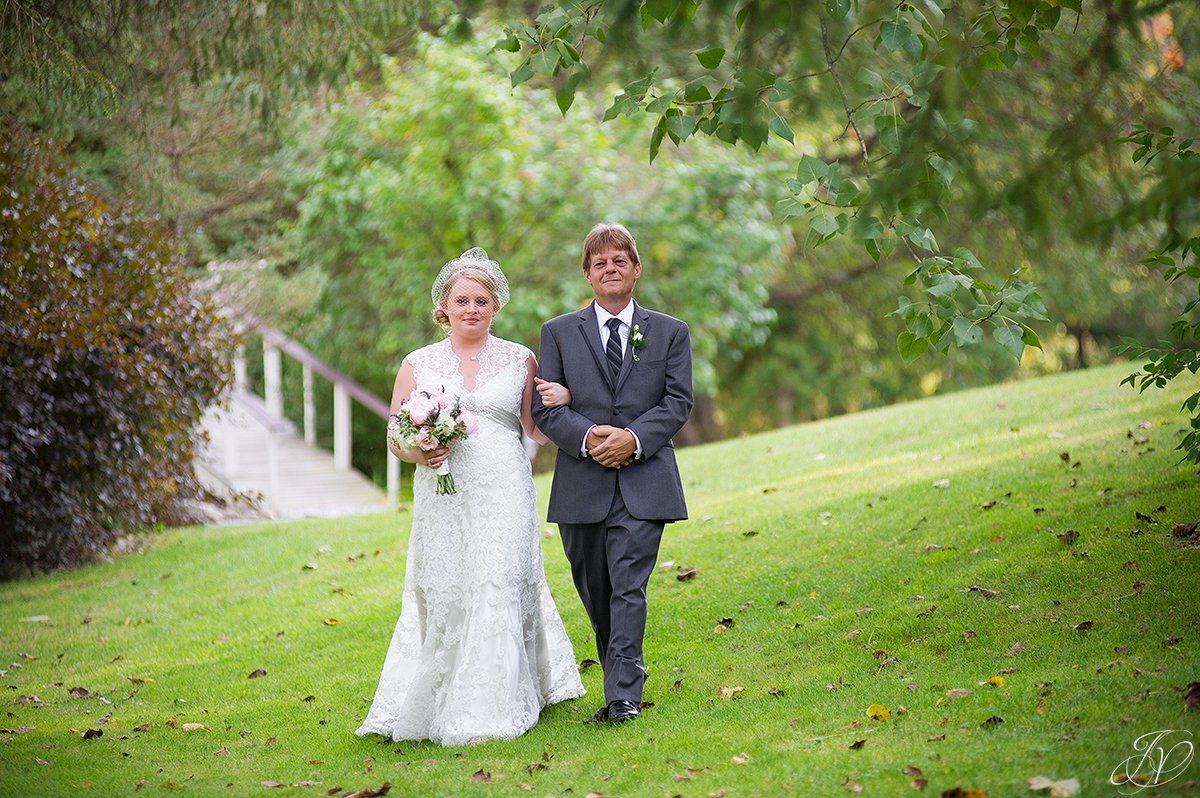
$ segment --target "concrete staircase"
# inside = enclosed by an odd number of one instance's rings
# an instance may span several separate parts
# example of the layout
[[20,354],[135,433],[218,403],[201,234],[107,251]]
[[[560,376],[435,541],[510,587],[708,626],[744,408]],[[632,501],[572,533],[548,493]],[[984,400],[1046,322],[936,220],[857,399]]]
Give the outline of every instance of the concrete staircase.
[[209,436],[209,446],[196,463],[196,472],[201,482],[213,493],[227,500],[227,508],[215,522],[263,516],[275,519],[294,519],[306,517],[331,517],[381,511],[389,506],[385,493],[357,470],[336,468],[332,453],[307,444],[290,422],[273,417],[256,395],[236,392],[223,408],[210,408],[203,425]]

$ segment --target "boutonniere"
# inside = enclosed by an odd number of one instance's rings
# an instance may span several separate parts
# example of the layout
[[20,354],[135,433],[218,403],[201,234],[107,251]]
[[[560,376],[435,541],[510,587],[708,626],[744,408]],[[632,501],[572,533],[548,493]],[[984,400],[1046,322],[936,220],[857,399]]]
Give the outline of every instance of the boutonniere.
[[640,361],[639,350],[646,346],[648,342],[640,330],[639,325],[633,324],[631,331],[629,341],[632,357],[635,362]]

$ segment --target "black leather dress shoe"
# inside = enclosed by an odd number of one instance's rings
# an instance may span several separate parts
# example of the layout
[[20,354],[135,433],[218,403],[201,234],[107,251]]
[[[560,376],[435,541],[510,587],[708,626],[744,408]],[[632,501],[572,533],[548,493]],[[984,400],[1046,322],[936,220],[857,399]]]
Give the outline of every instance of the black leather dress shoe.
[[626,700],[615,700],[608,703],[606,709],[607,721],[614,724],[621,723],[637,718],[640,713],[638,705]]

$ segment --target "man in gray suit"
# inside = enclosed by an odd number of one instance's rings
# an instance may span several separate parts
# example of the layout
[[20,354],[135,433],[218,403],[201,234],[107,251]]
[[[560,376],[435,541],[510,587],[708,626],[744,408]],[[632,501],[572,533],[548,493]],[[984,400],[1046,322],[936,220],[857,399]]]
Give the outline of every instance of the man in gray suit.
[[545,407],[534,391],[532,413],[539,428],[558,446],[547,520],[557,522],[578,593],[590,618],[604,675],[605,706],[596,713],[596,720],[618,723],[638,717],[645,678],[643,643],[647,615],[646,586],[655,564],[664,524],[688,517],[671,438],[685,424],[693,404],[690,338],[685,322],[638,306],[631,296],[642,269],[634,238],[621,224],[599,224],[591,230],[583,245],[582,271],[595,298],[584,310],[565,314],[543,324],[538,378],[563,384],[571,390],[570,406]]

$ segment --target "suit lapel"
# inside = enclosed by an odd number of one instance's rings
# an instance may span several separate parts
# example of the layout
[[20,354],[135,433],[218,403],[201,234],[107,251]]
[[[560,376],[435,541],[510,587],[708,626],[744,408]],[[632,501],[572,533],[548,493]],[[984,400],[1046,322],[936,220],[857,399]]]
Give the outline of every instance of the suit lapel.
[[[614,390],[614,394],[619,392],[632,370],[635,361],[633,357],[634,353],[632,328],[629,333],[629,338],[626,343],[622,366],[619,373]],[[633,318],[634,325],[639,326],[639,330],[643,336],[647,336],[649,314],[635,302]]]
[[601,350],[598,324],[594,304],[590,303],[578,314],[579,322],[579,330],[585,341],[586,346],[591,353],[602,376],[609,387],[613,389],[613,381],[608,367],[606,354]]

